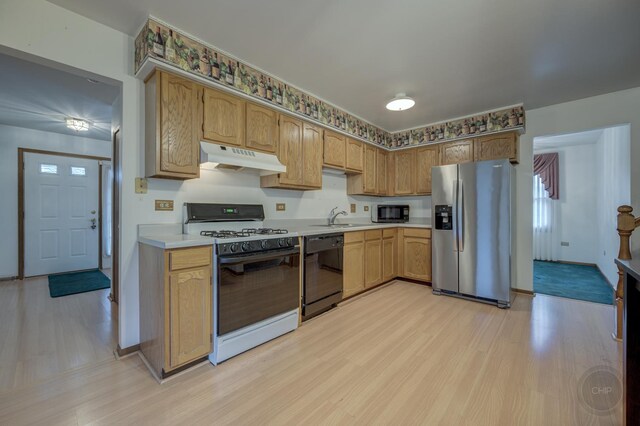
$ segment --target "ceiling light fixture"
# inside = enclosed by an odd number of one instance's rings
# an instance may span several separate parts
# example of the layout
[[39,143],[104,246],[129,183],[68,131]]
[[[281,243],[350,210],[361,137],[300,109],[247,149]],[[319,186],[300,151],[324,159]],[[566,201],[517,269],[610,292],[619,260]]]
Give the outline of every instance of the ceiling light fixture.
[[387,109],[393,111],[401,111],[409,109],[415,105],[415,101],[411,98],[407,97],[405,93],[398,93],[395,98],[388,102],[386,106]]
[[88,131],[90,125],[88,121],[76,118],[66,118],[66,126],[69,128],[78,132],[83,131]]

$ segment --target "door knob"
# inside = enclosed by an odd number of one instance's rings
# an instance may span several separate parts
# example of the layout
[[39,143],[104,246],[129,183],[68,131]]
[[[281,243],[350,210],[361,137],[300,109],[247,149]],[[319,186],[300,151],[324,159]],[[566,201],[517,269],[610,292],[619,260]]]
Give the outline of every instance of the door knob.
[[90,213],[95,215],[96,214],[96,210],[92,210]]
[[96,224],[96,220],[97,219],[93,218],[91,220],[91,229],[96,229],[97,225]]

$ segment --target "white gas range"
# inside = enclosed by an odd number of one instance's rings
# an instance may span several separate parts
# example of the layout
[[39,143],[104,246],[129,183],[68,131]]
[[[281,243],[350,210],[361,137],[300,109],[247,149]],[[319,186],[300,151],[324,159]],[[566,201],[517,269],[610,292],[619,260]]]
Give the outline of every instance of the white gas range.
[[214,238],[213,308],[214,352],[208,357],[212,363],[216,364],[297,328],[300,297],[300,248],[298,236],[281,229],[263,228],[264,214],[263,205],[214,204],[186,203],[183,210],[184,220],[183,233]]

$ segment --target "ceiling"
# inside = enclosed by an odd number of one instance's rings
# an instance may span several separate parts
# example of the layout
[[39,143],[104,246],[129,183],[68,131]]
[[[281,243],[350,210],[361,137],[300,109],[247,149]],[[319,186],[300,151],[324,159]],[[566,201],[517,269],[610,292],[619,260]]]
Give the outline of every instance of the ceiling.
[[[529,109],[633,87],[640,86],[640,42],[640,3],[636,0],[524,0],[516,2],[509,0],[444,1],[438,0],[326,0],[322,1],[274,0],[260,2],[248,0],[135,0],[49,0],[54,3],[134,36],[148,15],[152,15],[358,116],[389,131],[396,131],[522,102]],[[405,92],[416,100],[416,105],[411,111],[389,112],[383,106],[398,92]]]
[[[111,140],[112,105],[119,93],[119,88],[102,83],[93,83],[82,77],[0,53],[0,124],[103,140]],[[89,132],[77,132],[66,127],[65,120],[68,116],[84,119],[92,123]]]
[[604,129],[598,129],[582,132],[550,136],[538,137],[534,138],[534,151],[560,148],[564,147],[580,145],[592,145],[597,143],[604,131]]

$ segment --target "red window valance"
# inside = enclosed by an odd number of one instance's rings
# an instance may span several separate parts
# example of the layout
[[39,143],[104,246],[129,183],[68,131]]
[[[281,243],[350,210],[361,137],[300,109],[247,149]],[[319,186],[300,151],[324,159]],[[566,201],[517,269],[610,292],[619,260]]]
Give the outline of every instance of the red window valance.
[[543,154],[538,154],[534,155],[533,170],[534,168],[534,175],[539,175],[545,188],[549,194],[551,199],[559,199],[559,157],[558,153],[545,153]]

